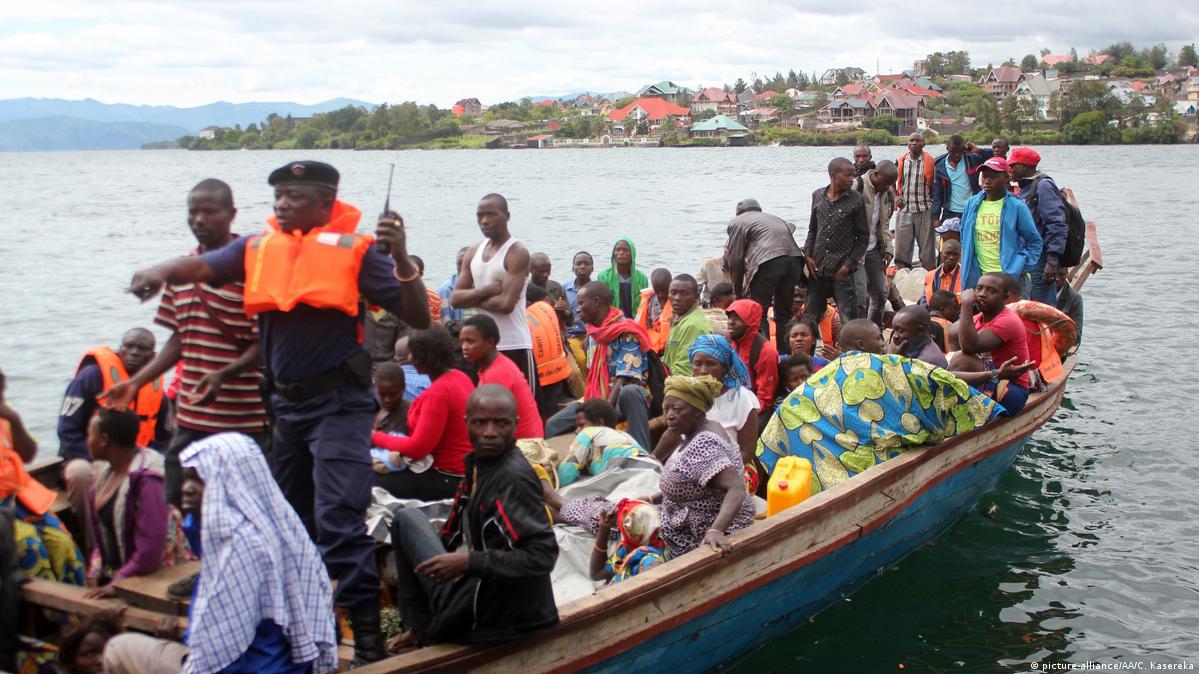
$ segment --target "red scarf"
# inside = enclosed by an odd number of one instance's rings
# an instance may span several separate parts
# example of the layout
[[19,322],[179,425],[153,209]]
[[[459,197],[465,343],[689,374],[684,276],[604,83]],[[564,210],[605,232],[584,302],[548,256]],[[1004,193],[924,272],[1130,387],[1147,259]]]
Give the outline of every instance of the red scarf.
[[618,308],[611,307],[609,313],[600,326],[586,326],[587,333],[597,344],[586,381],[585,398],[607,398],[610,384],[608,374],[608,344],[626,334],[631,334],[636,338],[642,351],[646,352],[651,349],[649,337],[645,330],[635,322],[626,318]]

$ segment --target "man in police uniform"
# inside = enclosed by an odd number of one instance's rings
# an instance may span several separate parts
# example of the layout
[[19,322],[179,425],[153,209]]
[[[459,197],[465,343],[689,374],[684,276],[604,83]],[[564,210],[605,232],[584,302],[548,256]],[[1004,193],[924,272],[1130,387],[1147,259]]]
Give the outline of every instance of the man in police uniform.
[[366,534],[365,520],[373,479],[369,450],[372,423],[377,407],[370,388],[370,359],[359,340],[364,309],[360,297],[393,313],[414,328],[427,328],[430,321],[425,290],[417,269],[408,254],[402,220],[393,212],[380,217],[375,238],[355,233],[361,211],[336,199],[339,172],[327,163],[294,162],[271,172],[268,182],[275,188],[274,214],[264,235],[240,238],[220,249],[203,255],[184,257],[135,273],[129,290],[144,301],[158,293],[164,283],[205,282],[213,286],[244,280],[246,314],[260,315],[260,338],[275,420],[270,460],[278,484],[317,542],[331,577],[337,581],[335,604],[349,611],[355,638],[355,663],[379,660],[385,655],[379,628],[377,568],[374,557],[375,541]]

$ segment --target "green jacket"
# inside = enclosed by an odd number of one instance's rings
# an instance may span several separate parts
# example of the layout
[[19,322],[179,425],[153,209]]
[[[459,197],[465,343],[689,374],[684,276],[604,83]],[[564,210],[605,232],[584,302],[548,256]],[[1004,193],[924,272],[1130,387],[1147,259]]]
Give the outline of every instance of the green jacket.
[[610,257],[610,266],[599,273],[597,280],[608,286],[613,296],[612,306],[620,308],[620,276],[617,271],[614,257],[616,244],[622,241],[629,246],[631,254],[630,272],[632,305],[630,311],[631,315],[635,316],[639,307],[641,291],[650,286],[647,276],[637,269],[637,252],[633,241],[628,236],[622,236],[614,243],[612,253]]
[[713,329],[703,310],[698,304],[687,314],[677,318],[671,328],[663,356],[663,362],[669,369],[671,375],[681,375],[688,376],[692,375],[692,369],[689,357],[689,351],[692,344],[698,336],[712,333]]

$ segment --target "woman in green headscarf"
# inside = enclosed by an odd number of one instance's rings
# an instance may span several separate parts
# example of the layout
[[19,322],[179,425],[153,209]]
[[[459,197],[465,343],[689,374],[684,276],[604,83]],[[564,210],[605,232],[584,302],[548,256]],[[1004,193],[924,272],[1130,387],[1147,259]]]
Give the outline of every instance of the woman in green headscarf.
[[642,291],[650,285],[647,276],[636,268],[636,248],[631,238],[624,236],[618,239],[612,251],[610,266],[599,274],[597,280],[608,286],[612,293],[614,300],[613,305],[620,309],[626,318],[633,318],[638,308]]

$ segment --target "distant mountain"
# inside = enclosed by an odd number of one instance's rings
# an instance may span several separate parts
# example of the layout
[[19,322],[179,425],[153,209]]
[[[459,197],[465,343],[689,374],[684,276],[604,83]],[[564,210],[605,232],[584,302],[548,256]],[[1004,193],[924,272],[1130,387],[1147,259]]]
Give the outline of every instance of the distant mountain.
[[0,121],[0,151],[69,150],[136,149],[147,143],[176,139],[189,133],[188,129],[175,125],[140,122],[106,122],[59,116],[8,121]]
[[534,102],[549,100],[561,101],[572,100],[583,94],[589,94],[595,97],[602,97],[614,101],[634,94],[625,91],[611,92],[585,91],[578,91],[560,95],[550,95],[532,96],[528,97]]
[[155,106],[120,104],[107,104],[91,99],[78,100],[22,98],[16,99],[0,100],[0,122],[67,117],[98,122],[135,122],[182,127],[185,133],[194,133],[208,126],[230,127],[239,124],[244,127],[252,123],[260,123],[272,113],[282,116],[308,117],[316,113],[329,111],[352,105],[373,109],[375,104],[349,98],[337,98],[312,105],[304,105],[292,102],[256,102],[240,103],[218,102],[196,107]]

